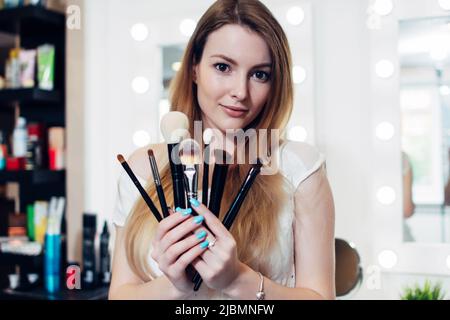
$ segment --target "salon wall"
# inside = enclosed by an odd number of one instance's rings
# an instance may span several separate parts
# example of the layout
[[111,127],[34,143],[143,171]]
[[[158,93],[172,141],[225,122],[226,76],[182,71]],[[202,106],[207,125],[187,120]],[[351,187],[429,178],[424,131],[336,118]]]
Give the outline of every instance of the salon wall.
[[[81,212],[95,212],[103,219],[109,219],[114,206],[116,191],[116,180],[121,168],[115,159],[117,153],[130,154],[135,147],[130,140],[135,131],[145,129],[149,132],[151,141],[158,141],[159,133],[157,113],[161,89],[161,58],[158,47],[166,37],[172,41],[178,37],[181,43],[186,41],[177,30],[179,16],[172,12],[174,8],[185,16],[198,17],[198,13],[203,11],[213,2],[208,0],[184,1],[166,0],[164,6],[156,5],[156,1],[97,0],[93,1],[76,0],[83,8],[83,22],[81,30],[69,32],[68,40],[74,51],[69,54],[69,74],[68,101],[69,171],[69,251],[70,258],[80,261],[80,240]],[[314,88],[314,94],[308,98],[314,103],[314,115],[305,126],[312,129],[309,142],[313,143],[326,155],[329,179],[333,190],[336,209],[336,236],[353,242],[361,256],[364,273],[364,281],[359,289],[347,298],[366,299],[398,299],[401,286],[423,279],[420,275],[398,275],[379,272],[372,248],[374,237],[371,207],[373,196],[371,176],[372,162],[370,158],[373,134],[370,103],[367,99],[370,88],[370,56],[369,31],[366,26],[366,12],[369,1],[353,0],[289,1],[289,3],[311,5],[313,19],[310,49],[302,49],[306,57],[311,56],[315,66],[311,84]],[[154,35],[144,42],[136,42],[129,36],[129,27],[137,22],[145,22]],[[142,95],[135,95],[130,86],[133,77],[144,75],[149,79],[149,91]],[[174,22],[174,30],[160,30],[161,20]],[[264,1],[272,10],[277,1]]]

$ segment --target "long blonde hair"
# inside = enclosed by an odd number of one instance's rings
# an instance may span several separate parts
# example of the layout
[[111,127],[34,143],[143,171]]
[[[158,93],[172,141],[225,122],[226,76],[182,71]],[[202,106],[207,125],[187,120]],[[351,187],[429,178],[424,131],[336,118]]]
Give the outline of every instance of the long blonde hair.
[[[199,63],[209,34],[228,24],[236,24],[248,28],[262,37],[268,45],[272,59],[271,90],[269,97],[261,112],[247,128],[262,129],[277,129],[283,132],[292,111],[293,99],[293,90],[291,70],[291,54],[286,36],[282,28],[267,8],[258,0],[218,0],[207,10],[198,23],[185,51],[181,67],[171,84],[171,99],[172,111],[180,111],[186,114],[191,121],[190,128],[192,137],[194,120],[201,120],[200,107],[197,98],[197,89],[193,76],[194,66]],[[270,250],[279,244],[277,239],[278,215],[286,198],[285,180],[280,173],[271,175],[258,176],[247,197],[234,224],[230,231],[236,240],[239,259],[253,268],[264,273],[268,267]],[[144,282],[156,278],[148,264],[151,243],[157,223],[143,200],[139,199],[135,204],[127,220],[125,235],[125,239],[128,262],[132,269]],[[241,185],[250,167],[249,163],[230,167],[219,217],[221,219],[238,191],[235,186]],[[160,163],[162,184],[168,203],[172,206],[173,193],[171,175],[167,157]],[[157,194],[153,182],[149,180],[146,189],[153,201],[158,202]]]

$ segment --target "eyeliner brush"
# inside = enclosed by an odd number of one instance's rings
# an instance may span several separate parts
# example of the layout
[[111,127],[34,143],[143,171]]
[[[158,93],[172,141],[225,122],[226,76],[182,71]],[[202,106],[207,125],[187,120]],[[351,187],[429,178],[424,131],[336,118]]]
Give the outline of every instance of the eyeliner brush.
[[161,208],[163,215],[164,218],[168,217],[169,213],[168,208],[163,189],[161,182],[160,174],[159,173],[157,164],[155,159],[153,150],[149,148],[148,153],[148,155],[152,172],[153,177]]
[[151,199],[142,186],[124,158],[120,153],[117,157],[117,158],[128,175],[133,182],[152,213],[159,223],[162,219],[161,216],[158,210]]

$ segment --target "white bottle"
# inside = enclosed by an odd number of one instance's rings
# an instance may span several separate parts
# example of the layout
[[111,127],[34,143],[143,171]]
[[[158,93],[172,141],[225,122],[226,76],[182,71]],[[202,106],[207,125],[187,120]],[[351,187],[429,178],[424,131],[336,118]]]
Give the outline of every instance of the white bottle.
[[20,117],[17,119],[17,123],[15,128],[13,132],[13,156],[16,157],[25,157],[27,152],[27,144],[28,134],[26,126],[26,122],[25,118]]

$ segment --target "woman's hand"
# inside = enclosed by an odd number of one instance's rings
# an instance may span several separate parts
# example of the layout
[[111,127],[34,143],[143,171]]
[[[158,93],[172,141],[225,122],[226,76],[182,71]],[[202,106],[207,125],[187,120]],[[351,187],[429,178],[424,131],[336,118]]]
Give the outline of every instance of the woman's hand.
[[211,236],[207,230],[201,226],[204,218],[200,216],[192,217],[192,209],[178,209],[175,213],[170,209],[170,216],[162,220],[158,225],[155,236],[152,243],[152,251],[151,256],[158,264],[160,270],[171,282],[178,291],[182,294],[187,294],[192,292],[193,288],[193,283],[185,271],[188,266],[203,253],[207,250],[208,244],[206,238]]
[[194,199],[190,200],[192,207],[199,215],[204,217],[206,225],[211,232],[212,239],[208,239],[210,244],[208,250],[204,251],[199,258],[194,260],[193,265],[202,277],[204,283],[210,288],[217,290],[224,290],[237,278],[242,269],[242,263],[238,260],[236,242],[230,232],[226,229],[218,218],[202,204]]

